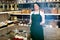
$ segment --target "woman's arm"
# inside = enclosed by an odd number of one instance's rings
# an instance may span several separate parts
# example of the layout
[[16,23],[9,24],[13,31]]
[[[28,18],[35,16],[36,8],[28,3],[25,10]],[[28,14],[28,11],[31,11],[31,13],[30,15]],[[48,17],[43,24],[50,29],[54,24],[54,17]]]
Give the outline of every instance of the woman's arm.
[[41,25],[43,25],[45,22],[45,17],[44,12],[40,11],[40,15],[42,16],[42,20],[40,24]]
[[29,25],[30,24],[32,23],[32,16],[33,12],[31,12],[30,17]]
[[30,19],[29,24],[31,24],[32,23],[31,14],[30,15]]

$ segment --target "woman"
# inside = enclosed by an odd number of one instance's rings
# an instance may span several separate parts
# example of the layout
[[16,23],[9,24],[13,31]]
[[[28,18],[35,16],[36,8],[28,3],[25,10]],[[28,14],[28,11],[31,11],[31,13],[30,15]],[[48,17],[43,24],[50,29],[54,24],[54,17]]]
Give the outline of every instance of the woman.
[[45,12],[41,11],[40,12],[39,5],[40,4],[36,3],[34,5],[34,10],[35,11],[31,12],[30,23],[32,23],[31,26],[31,28],[30,28],[32,40],[44,40],[43,29],[42,25],[45,23],[45,18],[44,13]]

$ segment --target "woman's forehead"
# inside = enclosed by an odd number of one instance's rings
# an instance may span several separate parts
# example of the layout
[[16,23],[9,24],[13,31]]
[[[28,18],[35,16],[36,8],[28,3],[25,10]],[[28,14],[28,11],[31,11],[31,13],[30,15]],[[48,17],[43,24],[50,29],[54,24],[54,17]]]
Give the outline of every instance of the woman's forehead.
[[35,4],[33,4],[37,6],[39,5]]

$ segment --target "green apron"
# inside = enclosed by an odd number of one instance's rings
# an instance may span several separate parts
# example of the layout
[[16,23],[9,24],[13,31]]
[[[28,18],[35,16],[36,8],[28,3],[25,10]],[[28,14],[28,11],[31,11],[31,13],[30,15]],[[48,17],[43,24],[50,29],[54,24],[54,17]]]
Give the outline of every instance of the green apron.
[[32,40],[44,40],[43,29],[42,25],[40,25],[40,23],[42,20],[42,18],[40,14],[32,14],[32,21],[31,28],[30,28]]

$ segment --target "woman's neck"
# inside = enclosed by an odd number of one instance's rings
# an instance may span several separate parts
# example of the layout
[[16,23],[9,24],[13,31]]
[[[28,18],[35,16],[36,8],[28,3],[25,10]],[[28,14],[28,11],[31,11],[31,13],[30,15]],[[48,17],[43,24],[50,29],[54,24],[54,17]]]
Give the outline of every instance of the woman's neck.
[[39,12],[39,10],[34,10],[35,12]]
[[39,14],[39,10],[34,10],[34,14]]

